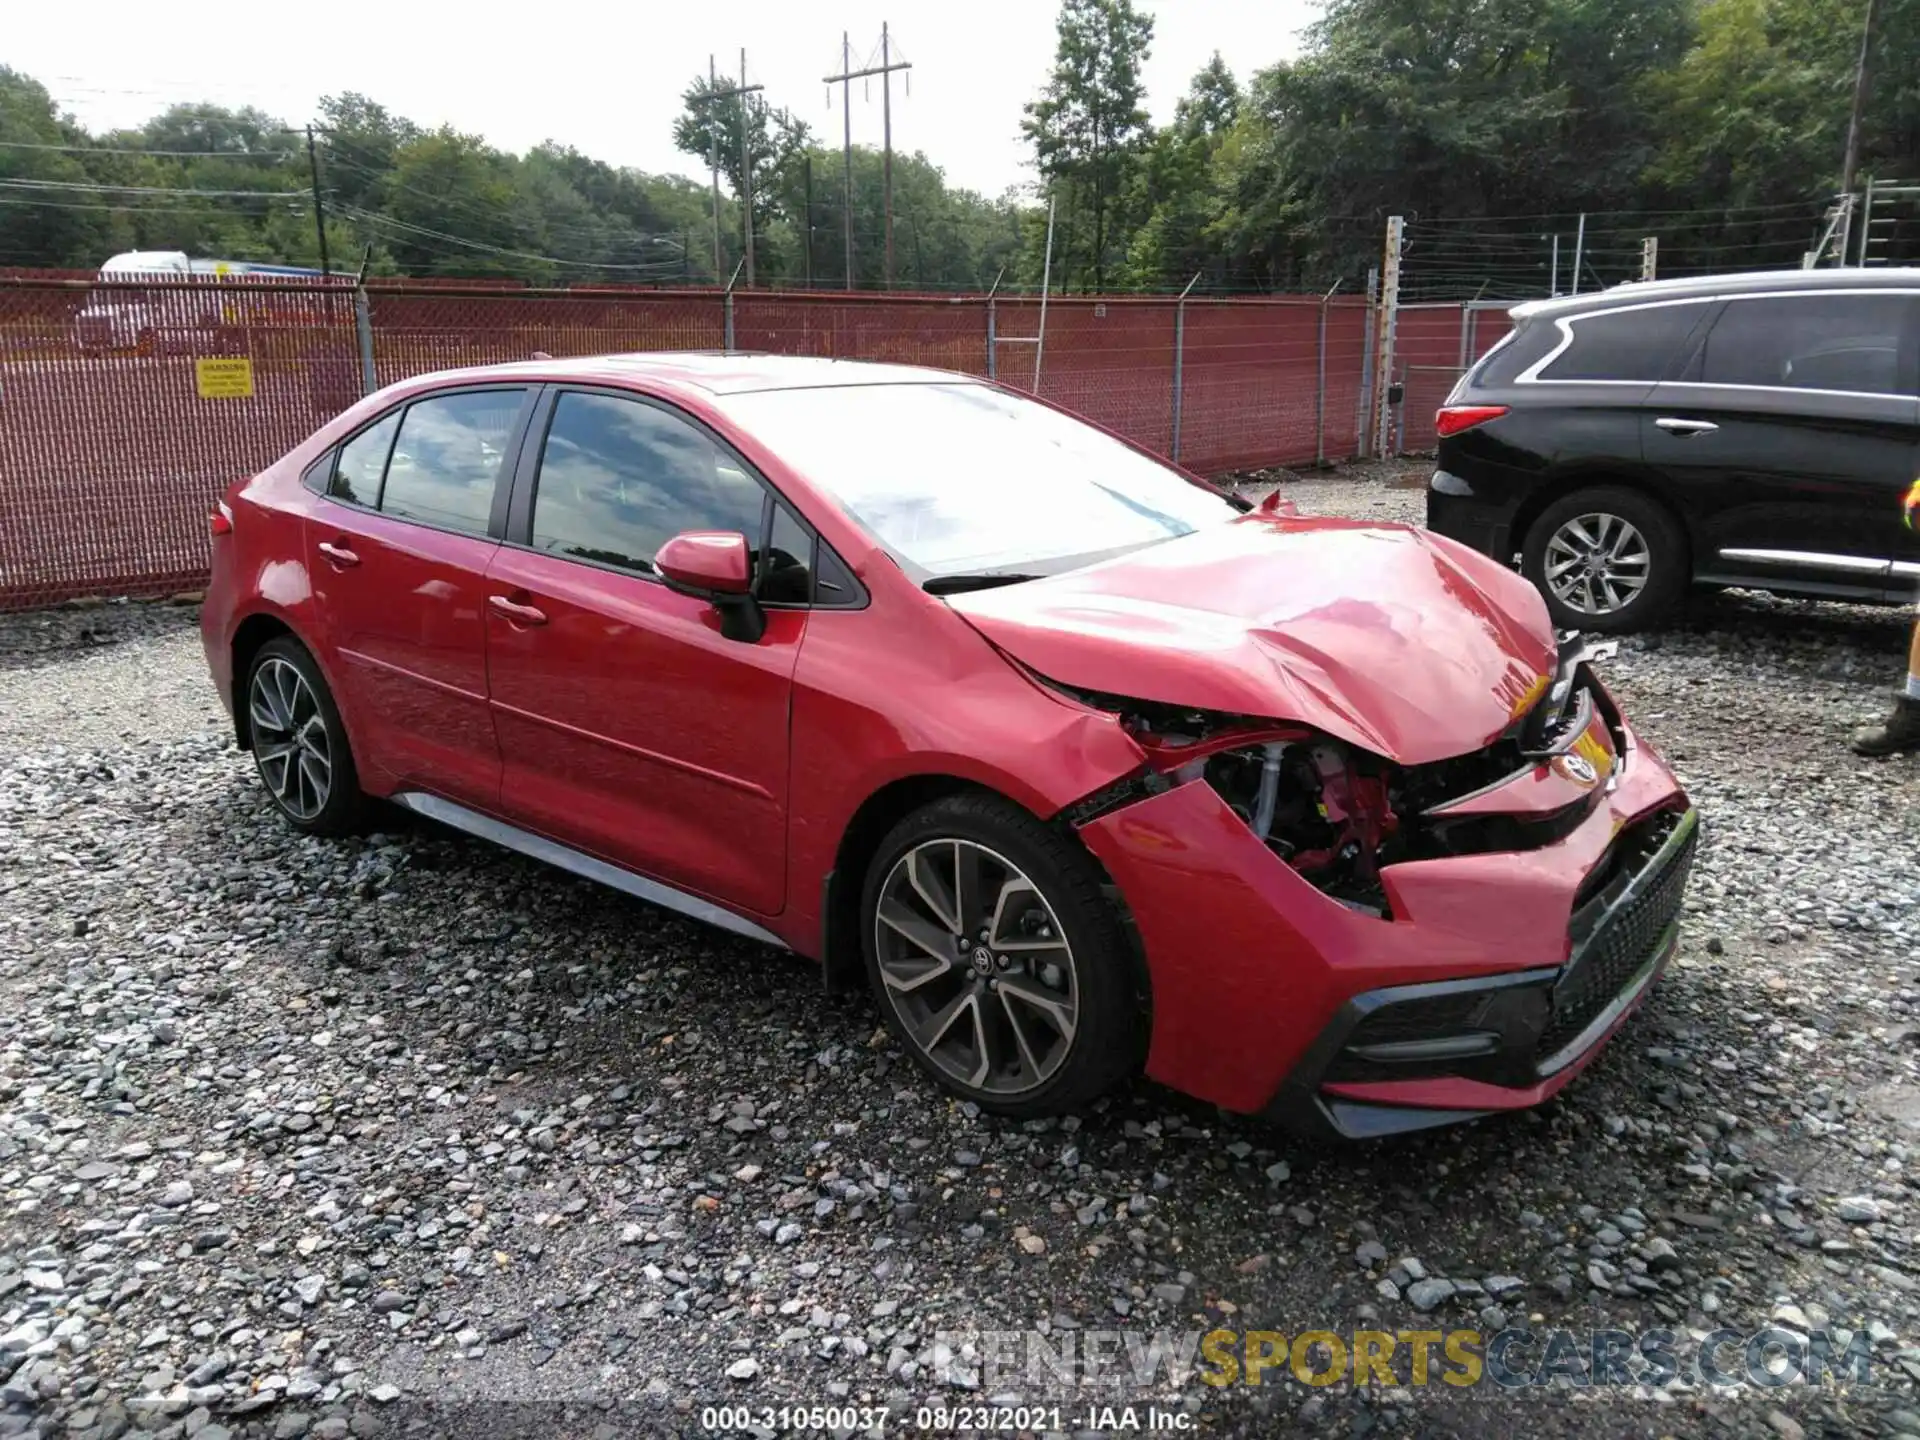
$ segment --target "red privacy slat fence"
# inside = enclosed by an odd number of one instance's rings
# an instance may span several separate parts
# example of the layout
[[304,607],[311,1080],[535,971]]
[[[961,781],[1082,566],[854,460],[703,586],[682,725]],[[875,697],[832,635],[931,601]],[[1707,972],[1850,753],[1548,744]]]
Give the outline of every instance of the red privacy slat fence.
[[[19,609],[92,594],[156,595],[199,586],[207,565],[206,515],[229,482],[266,466],[369,389],[432,370],[530,357],[715,347],[926,364],[1032,389],[1041,309],[1036,298],[589,289],[545,291],[477,282],[306,280],[248,276],[103,283],[89,273],[0,271],[0,609]],[[1309,296],[1214,299],[1069,297],[1047,304],[1039,394],[1203,473],[1344,459],[1366,448],[1374,315],[1363,300]],[[1431,390],[1450,388],[1465,344],[1475,354],[1503,330],[1505,317],[1453,307],[1402,313],[1395,377],[1408,383],[1405,445],[1431,444]]]

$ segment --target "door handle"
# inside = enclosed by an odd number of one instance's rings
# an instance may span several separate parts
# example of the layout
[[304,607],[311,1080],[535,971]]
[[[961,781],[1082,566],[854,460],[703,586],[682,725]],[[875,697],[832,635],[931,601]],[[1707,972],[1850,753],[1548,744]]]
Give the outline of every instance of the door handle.
[[330,542],[320,542],[317,548],[336,569],[352,568],[360,563],[360,558],[356,553],[342,544]]
[[513,623],[524,626],[537,626],[547,624],[547,617],[543,611],[532,605],[517,603],[502,595],[491,595],[488,601],[490,608]]
[[1718,429],[1718,425],[1707,421],[1670,417],[1660,417],[1654,421],[1656,427],[1668,433],[1683,437],[1714,432]]

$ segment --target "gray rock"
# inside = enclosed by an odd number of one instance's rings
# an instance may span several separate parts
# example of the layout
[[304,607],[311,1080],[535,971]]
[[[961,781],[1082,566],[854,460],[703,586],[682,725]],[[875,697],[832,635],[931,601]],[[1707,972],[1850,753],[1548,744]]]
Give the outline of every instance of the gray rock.
[[1435,1277],[1418,1279],[1406,1289],[1406,1298],[1417,1310],[1428,1312],[1438,1308],[1456,1293],[1456,1287],[1452,1281]]

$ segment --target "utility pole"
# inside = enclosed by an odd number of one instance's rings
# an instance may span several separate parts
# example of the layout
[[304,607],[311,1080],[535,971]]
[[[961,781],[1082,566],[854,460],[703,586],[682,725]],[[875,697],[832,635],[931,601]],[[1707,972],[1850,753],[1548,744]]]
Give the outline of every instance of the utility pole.
[[[1841,193],[1851,196],[1856,179],[1859,159],[1862,117],[1869,86],[1871,47],[1877,16],[1878,0],[1867,0],[1866,15],[1856,69],[1855,86],[1847,137],[1841,182]],[[1841,263],[1845,264],[1845,250],[1843,246]]]
[[805,265],[804,272],[806,289],[810,292],[813,287],[814,235],[813,171],[810,149],[803,158],[804,199],[805,207]]
[[306,127],[306,137],[310,166],[310,173],[320,265],[323,272],[330,273],[328,245],[325,227],[325,215],[317,153],[312,126]]
[[[843,81],[842,107],[843,111],[843,160],[844,288],[850,292],[855,288],[853,224],[854,202],[851,149],[850,90]],[[843,31],[843,74],[851,73],[850,48],[847,32]]]
[[719,121],[713,107],[720,101],[737,99],[740,106],[742,138],[742,203],[745,216],[745,265],[748,286],[753,285],[753,255],[749,126],[746,96],[764,87],[746,85],[746,59],[744,48],[741,52],[741,82],[739,87],[722,91],[718,87],[716,62],[710,54],[709,75],[709,91],[703,101],[707,109],[710,139],[709,149],[713,218],[714,271],[716,282],[723,269],[720,210],[719,157]]
[[824,77],[826,84],[840,83],[843,87],[844,144],[847,198],[847,265],[850,289],[852,270],[852,180],[850,110],[850,81],[880,75],[883,87],[883,167],[885,256],[884,279],[890,289],[894,278],[893,220],[890,101],[890,77],[892,73],[911,71],[911,62],[893,60],[889,27],[883,22],[880,64],[857,70],[851,68],[848,41],[843,31],[843,68],[841,74]]
[[746,52],[743,46],[740,51],[740,82],[736,92],[740,112],[741,136],[743,223],[746,284],[750,290],[755,282],[755,254],[752,200],[751,153],[748,97]]

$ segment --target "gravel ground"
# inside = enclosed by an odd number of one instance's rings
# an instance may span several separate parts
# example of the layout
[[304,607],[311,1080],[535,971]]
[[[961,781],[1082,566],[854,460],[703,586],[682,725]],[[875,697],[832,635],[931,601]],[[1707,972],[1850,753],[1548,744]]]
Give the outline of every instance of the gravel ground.
[[[1903,615],[1730,594],[1623,648],[1607,674],[1709,817],[1677,966],[1627,1031],[1560,1101],[1535,1114],[1382,1145],[1311,1149],[1143,1083],[1076,1120],[1017,1125],[942,1101],[885,1037],[865,996],[825,997],[809,968],[470,840],[422,826],[339,844],[296,838],[274,818],[211,701],[189,609],[125,605],[0,618],[0,1433],[315,1436],[460,1433],[701,1434],[706,1403],[888,1403],[903,1434],[918,1403],[980,1401],[967,1353],[942,1365],[940,1332],[1128,1330],[1582,1327],[1833,1327],[1870,1336],[1874,1380],[1865,1387],[1451,1396],[1411,1389],[1151,1383],[1126,1392],[1214,1434],[1920,1436],[1920,1196],[1920,760],[1860,763],[1842,749],[1847,727],[1880,708],[1905,646]],[[1354,479],[1277,478],[1304,510],[1417,519],[1421,493],[1384,467]]]

